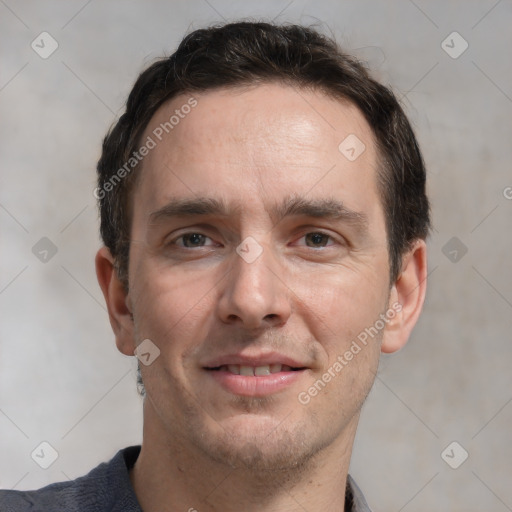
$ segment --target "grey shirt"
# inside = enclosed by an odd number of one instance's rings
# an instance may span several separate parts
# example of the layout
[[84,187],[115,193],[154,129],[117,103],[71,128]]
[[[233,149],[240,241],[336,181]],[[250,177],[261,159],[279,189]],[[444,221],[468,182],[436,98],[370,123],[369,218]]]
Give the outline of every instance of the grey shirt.
[[[51,484],[38,490],[24,491],[0,490],[0,512],[122,512],[142,512],[130,480],[129,471],[135,463],[140,452],[141,446],[132,446],[119,451],[109,462],[100,464],[86,475],[71,481]],[[345,512],[371,512],[361,492],[350,475],[347,480]]]

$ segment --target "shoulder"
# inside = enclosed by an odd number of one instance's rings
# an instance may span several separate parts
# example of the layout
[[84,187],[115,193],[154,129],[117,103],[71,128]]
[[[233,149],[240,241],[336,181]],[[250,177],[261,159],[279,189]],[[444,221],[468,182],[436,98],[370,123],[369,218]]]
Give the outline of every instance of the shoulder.
[[372,512],[362,492],[352,477],[349,474],[347,478],[346,491],[346,497],[345,510],[352,512]]
[[71,482],[61,482],[49,485],[43,488],[36,490],[21,491],[9,490],[0,490],[0,500],[2,512],[49,512],[55,510],[64,510],[75,511],[82,510],[87,511],[92,510],[97,507],[98,503],[87,481],[87,477],[83,477]]
[[111,461],[99,465],[87,474],[72,481],[55,483],[37,490],[22,491],[0,490],[1,512],[49,512],[66,510],[66,512],[91,512],[110,511],[141,512],[130,482],[128,470],[133,464],[140,450],[140,446],[127,448],[119,451]]

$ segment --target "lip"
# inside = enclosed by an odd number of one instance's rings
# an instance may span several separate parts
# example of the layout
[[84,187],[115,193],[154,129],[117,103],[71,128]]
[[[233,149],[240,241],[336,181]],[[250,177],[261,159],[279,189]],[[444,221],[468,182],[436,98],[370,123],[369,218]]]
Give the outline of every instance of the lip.
[[[207,374],[225,390],[232,394],[251,397],[263,397],[283,391],[298,381],[309,368],[301,362],[291,357],[275,352],[259,353],[255,354],[239,353],[220,356],[208,361],[203,367]],[[256,367],[270,365],[279,364],[296,369],[282,371],[268,375],[249,376],[233,374],[222,366],[236,365]]]
[[239,396],[262,397],[280,392],[291,386],[295,382],[302,377],[306,369],[299,370],[283,371],[269,375],[261,376],[247,376],[234,374],[226,370],[219,370],[205,369],[207,374],[216,382],[222,386],[228,392]]
[[235,365],[250,366],[254,367],[275,364],[280,364],[292,367],[293,368],[306,368],[308,366],[286,355],[275,352],[266,352],[268,353],[250,354],[236,353],[219,356],[202,365],[206,369],[211,369],[218,368],[225,365]]

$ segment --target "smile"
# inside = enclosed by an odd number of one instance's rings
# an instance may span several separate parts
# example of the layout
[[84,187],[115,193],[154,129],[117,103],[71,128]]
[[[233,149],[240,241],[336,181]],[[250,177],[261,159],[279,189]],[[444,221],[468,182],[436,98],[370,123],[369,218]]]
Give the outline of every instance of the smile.
[[277,363],[277,364],[264,365],[255,367],[251,366],[234,364],[224,365],[215,368],[211,368],[211,370],[228,372],[235,375],[250,376],[266,376],[283,372],[297,371],[300,368],[293,368],[287,365]]
[[227,364],[216,367],[204,368],[206,371],[206,375],[212,379],[214,384],[219,385],[222,389],[230,394],[234,395],[250,397],[263,397],[283,392],[292,387],[296,382],[302,378],[308,368],[296,368],[283,364],[275,363],[271,364],[254,366],[235,364]]

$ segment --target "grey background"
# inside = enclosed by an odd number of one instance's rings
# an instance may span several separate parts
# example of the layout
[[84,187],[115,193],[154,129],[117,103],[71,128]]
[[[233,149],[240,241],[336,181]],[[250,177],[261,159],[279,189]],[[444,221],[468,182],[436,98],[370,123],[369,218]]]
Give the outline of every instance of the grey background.
[[[165,1],[28,1],[0,0],[0,145],[1,149],[0,222],[2,237],[0,289],[0,488],[28,489],[81,475],[125,446],[141,442],[141,403],[135,388],[135,361],[117,352],[94,271],[93,258],[99,245],[97,211],[92,193],[101,139],[118,114],[138,73],[157,57],[172,51],[187,31],[215,22],[248,17],[317,24],[325,31],[332,30],[339,42],[371,65],[377,77],[395,89],[415,126],[426,159],[435,230],[429,244],[429,285],[425,311],[409,343],[400,353],[383,357],[378,379],[364,408],[350,469],[375,511],[512,511],[512,388],[511,355],[512,309],[511,234],[512,198],[512,84],[512,3],[508,1],[279,1],[239,2],[223,0]],[[48,59],[42,59],[29,45],[42,31],[48,31],[60,46]],[[51,444],[60,456],[47,470],[42,469],[30,456],[43,440]],[[470,454],[458,469],[451,469],[440,454],[454,440]],[[470,44],[459,58],[451,58],[441,44],[455,30]],[[44,263],[37,256],[43,236],[51,240],[58,252]],[[450,38],[444,43],[460,51],[462,40]],[[449,459],[457,461],[461,451],[456,447]]]

